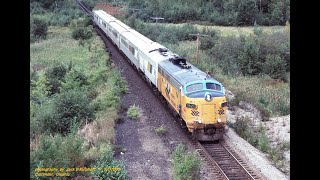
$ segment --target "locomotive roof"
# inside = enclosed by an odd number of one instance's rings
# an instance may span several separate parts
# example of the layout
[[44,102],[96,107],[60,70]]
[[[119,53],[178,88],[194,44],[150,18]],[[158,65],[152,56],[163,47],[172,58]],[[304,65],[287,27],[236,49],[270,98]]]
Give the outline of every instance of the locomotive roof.
[[187,68],[182,68],[178,65],[173,64],[169,59],[162,61],[159,63],[159,67],[160,66],[165,70],[173,77],[182,85],[183,85],[190,82],[200,80],[211,80],[214,82],[220,83],[218,81],[214,79],[210,76],[206,76],[208,75],[193,65],[187,62],[186,61],[187,65],[190,65],[190,68],[186,69]]

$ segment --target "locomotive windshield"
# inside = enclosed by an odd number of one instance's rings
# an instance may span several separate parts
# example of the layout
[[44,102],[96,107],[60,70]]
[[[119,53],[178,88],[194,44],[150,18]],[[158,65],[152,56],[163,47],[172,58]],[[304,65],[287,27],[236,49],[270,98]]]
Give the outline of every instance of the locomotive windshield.
[[214,90],[221,91],[221,86],[217,84],[213,83],[206,83],[206,89]]
[[220,84],[213,82],[209,81],[206,81],[202,82],[197,82],[193,84],[187,85],[185,88],[185,94],[187,97],[196,98],[200,98],[205,96],[205,94],[210,93],[212,97],[220,97],[224,96],[224,93],[223,88]]
[[192,92],[202,90],[203,88],[203,84],[201,83],[195,83],[197,84],[192,84],[186,87],[186,91],[188,92]]

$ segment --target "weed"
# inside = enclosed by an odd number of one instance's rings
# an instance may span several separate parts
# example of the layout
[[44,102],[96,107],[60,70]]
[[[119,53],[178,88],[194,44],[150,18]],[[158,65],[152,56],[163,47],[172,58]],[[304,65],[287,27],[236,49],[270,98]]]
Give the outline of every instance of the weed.
[[127,116],[132,119],[136,120],[139,119],[140,115],[139,110],[139,106],[136,106],[135,104],[131,106],[130,107],[127,112]]
[[166,130],[163,126],[162,124],[161,126],[155,129],[156,134],[160,135],[161,136],[165,134],[166,134]]
[[201,179],[199,178],[200,164],[200,159],[197,153],[190,153],[186,152],[186,149],[184,145],[180,144],[179,144],[173,152],[171,156],[174,175],[174,179],[181,180],[186,180]]

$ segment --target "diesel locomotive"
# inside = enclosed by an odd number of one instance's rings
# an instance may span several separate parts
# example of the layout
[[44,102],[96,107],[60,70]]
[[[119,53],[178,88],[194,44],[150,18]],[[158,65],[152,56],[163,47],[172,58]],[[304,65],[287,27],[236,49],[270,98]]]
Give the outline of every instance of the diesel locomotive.
[[195,139],[202,141],[209,141],[220,140],[225,132],[227,103],[224,86],[207,73],[202,71],[193,65],[186,61],[186,59],[174,53],[167,48],[160,44],[151,40],[104,11],[102,10],[93,10],[93,19],[95,23],[111,40],[145,78],[158,92],[168,103],[178,116],[184,123]]

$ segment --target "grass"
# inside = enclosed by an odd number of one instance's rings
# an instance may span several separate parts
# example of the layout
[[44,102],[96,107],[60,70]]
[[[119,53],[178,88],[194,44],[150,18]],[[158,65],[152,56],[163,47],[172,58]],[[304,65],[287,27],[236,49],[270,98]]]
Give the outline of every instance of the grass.
[[130,107],[127,112],[127,116],[132,119],[134,120],[138,120],[140,117],[139,108],[140,110],[139,106],[136,106],[135,104],[131,106]]
[[172,165],[174,177],[175,180],[188,180],[201,179],[199,178],[200,164],[200,160],[199,156],[195,153],[186,152],[186,149],[184,145],[180,144],[179,144],[173,152],[171,156],[172,161]]
[[[202,31],[203,28],[207,28],[209,30],[215,30],[217,31],[219,36],[223,37],[230,36],[234,36],[247,35],[254,34],[254,26],[241,27],[227,26],[211,26],[195,24],[195,27]],[[260,28],[266,33],[282,32],[285,30],[285,26],[257,26]],[[175,24],[169,23],[158,23],[158,25],[163,26],[176,26],[180,27],[187,23],[183,23]],[[157,24],[155,23],[149,23],[152,24]]]

